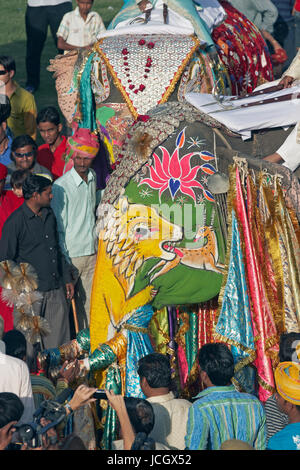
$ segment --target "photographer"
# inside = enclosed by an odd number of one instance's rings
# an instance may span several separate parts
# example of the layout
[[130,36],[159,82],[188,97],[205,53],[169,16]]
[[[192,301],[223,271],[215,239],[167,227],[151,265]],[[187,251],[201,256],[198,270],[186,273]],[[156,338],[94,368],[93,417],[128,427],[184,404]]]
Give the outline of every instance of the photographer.
[[13,434],[16,430],[15,426],[20,419],[22,415],[24,410],[24,406],[18,396],[13,393],[5,392],[0,393],[0,450],[5,450],[10,443],[12,439]]
[[[78,386],[72,398],[65,404],[64,404],[68,395],[73,391],[68,388],[57,397],[56,400],[47,400],[42,403],[40,408],[36,413],[36,417],[34,422],[27,426],[27,429],[19,430],[19,438],[23,443],[21,450],[27,450],[31,449],[40,450],[59,450],[64,443],[60,441],[57,430],[57,426],[64,421],[64,419],[83,406],[97,400],[92,396],[97,389],[82,384]],[[77,441],[82,440],[76,435]]]

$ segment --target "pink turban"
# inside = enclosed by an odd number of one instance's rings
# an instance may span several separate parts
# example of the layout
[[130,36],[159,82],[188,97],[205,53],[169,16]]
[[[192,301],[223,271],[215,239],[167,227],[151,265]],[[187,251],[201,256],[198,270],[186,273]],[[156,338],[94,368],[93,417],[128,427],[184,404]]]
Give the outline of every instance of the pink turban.
[[83,128],[79,128],[76,123],[75,129],[73,135],[68,138],[67,143],[67,153],[69,158],[73,158],[75,154],[79,154],[86,157],[93,158],[97,155],[100,146],[98,136],[92,133],[89,129]]

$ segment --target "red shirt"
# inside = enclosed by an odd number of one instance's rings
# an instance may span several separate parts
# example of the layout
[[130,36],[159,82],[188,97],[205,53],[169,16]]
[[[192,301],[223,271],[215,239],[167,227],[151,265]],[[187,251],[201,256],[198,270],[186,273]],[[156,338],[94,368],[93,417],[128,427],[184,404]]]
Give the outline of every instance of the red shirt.
[[295,11],[300,12],[300,0],[296,0],[294,6]]
[[4,224],[7,219],[12,213],[13,212],[22,205],[24,201],[24,197],[18,197],[14,194],[12,190],[7,190],[9,191],[3,191],[0,197],[0,236],[1,238],[2,229]]
[[46,167],[52,174],[55,180],[63,175],[63,170],[65,165],[65,161],[63,157],[66,150],[66,146],[67,140],[65,136],[62,136],[62,141],[53,154],[50,149],[49,144],[45,144],[41,145],[38,149],[37,158],[38,163]]

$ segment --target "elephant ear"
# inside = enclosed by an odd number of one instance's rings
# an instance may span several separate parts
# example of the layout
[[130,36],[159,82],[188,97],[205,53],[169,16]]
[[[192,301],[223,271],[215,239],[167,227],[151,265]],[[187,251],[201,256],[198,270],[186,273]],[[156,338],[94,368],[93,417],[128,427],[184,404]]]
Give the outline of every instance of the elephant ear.
[[66,120],[69,124],[72,122],[75,111],[77,98],[77,89],[74,89],[72,85],[75,65],[78,58],[78,51],[74,50],[64,55],[58,55],[53,59],[50,60],[50,64],[47,68],[47,71],[54,72],[53,77],[55,80],[55,85],[57,93],[59,107]]

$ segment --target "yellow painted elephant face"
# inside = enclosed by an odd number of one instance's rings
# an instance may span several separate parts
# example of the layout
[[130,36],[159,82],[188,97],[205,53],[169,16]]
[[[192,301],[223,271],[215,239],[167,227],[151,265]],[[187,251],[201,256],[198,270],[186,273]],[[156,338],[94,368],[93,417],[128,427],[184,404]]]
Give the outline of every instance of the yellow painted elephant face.
[[116,217],[116,229],[119,234],[118,242],[120,250],[123,251],[129,246],[133,248],[139,257],[146,259],[153,258],[161,258],[165,260],[172,260],[175,255],[173,251],[173,243],[181,240],[183,235],[181,227],[171,223],[158,214],[155,208],[139,204],[129,204],[127,198],[125,197],[120,199],[118,207],[119,217]]

